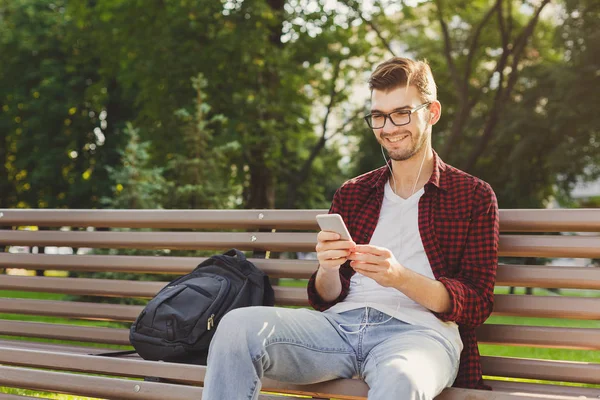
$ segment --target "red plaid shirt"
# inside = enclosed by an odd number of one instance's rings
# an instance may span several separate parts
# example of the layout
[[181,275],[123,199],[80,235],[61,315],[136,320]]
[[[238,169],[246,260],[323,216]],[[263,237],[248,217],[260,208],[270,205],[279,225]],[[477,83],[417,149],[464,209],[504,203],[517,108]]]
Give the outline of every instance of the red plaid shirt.
[[[496,274],[499,231],[499,217],[496,196],[488,183],[444,163],[434,151],[434,166],[432,175],[419,202],[419,228],[425,251],[436,279],[443,283],[450,295],[452,307],[448,313],[433,313],[443,321],[457,322],[464,347],[461,355],[459,372],[453,386],[458,387],[490,389],[483,384],[480,360],[475,331],[491,314],[493,306],[493,292]],[[384,194],[384,187],[389,178],[389,169],[385,166],[350,180],[340,187],[335,194],[329,213],[339,213],[344,220],[356,244],[368,244],[377,224]],[[309,281],[308,292],[310,304],[317,310],[323,311],[346,298],[349,292],[350,280],[355,271],[346,262],[340,269],[342,291],[339,297],[331,302],[324,301],[318,294],[315,287],[316,271]]]

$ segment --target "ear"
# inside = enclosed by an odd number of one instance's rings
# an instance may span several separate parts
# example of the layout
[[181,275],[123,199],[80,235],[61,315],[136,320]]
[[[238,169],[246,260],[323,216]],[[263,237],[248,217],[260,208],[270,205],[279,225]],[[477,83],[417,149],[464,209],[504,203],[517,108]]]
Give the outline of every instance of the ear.
[[435,100],[430,104],[429,109],[430,113],[429,118],[430,116],[429,121],[428,121],[430,125],[434,125],[438,122],[441,117],[441,113],[442,109],[441,103],[439,101]]

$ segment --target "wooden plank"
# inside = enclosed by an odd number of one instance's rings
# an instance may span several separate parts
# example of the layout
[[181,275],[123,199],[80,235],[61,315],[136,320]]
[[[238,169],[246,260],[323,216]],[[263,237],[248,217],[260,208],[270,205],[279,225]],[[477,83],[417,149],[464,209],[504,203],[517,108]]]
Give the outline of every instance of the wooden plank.
[[244,250],[309,252],[314,251],[317,242],[315,233],[214,232],[91,232],[61,231],[14,231],[0,230],[0,244],[19,246],[52,246],[106,248],[116,249],[127,248],[146,249],[199,250],[203,249],[214,250],[226,250],[233,248]]
[[496,286],[514,286],[548,288],[564,288],[587,289],[600,290],[600,268],[560,266],[524,265],[518,265],[500,264],[497,269]]
[[544,235],[501,235],[499,246],[499,256],[526,257],[545,257],[552,258],[556,257],[565,258],[600,258],[600,236],[572,236],[558,235],[554,236]]
[[33,400],[48,399],[44,397],[35,397],[23,396],[11,394],[4,393],[0,393],[0,400]]
[[202,389],[198,387],[171,384],[148,382],[93,376],[37,370],[16,367],[0,366],[0,385],[36,390],[64,393],[103,398],[131,400],[185,400],[201,398]]
[[[0,230],[0,243],[7,245],[30,246],[52,246],[110,248],[167,249],[181,250],[220,249],[225,250],[233,247],[243,250],[314,252],[316,244],[316,233],[213,232],[84,232],[62,231],[14,231]],[[600,258],[600,236],[578,236],[518,235],[501,235],[500,240],[499,255],[504,256],[529,257],[555,257]]]
[[62,352],[33,350],[20,348],[0,347],[0,364],[23,367],[28,367],[106,375],[135,378],[154,377],[161,377],[175,382],[198,386],[202,383],[205,372],[205,367],[194,365],[149,361],[138,359],[96,356]]
[[600,232],[600,209],[502,209],[500,212],[500,227],[502,232]]
[[263,228],[316,230],[318,226],[315,218],[317,214],[329,212],[326,210],[195,210],[135,210],[41,209],[0,209],[0,225],[4,226],[87,227],[108,227],[172,229],[203,229],[207,228],[230,229],[254,229]]
[[555,400],[581,400],[580,398],[572,396],[551,395],[522,393],[513,393],[479,390],[467,389],[451,388],[446,390],[435,399],[438,400],[538,400],[542,399]]
[[[0,366],[0,384],[7,386],[29,389],[104,398],[128,400],[162,400],[166,399],[173,400],[179,400],[200,399],[202,395],[202,388],[198,387],[174,384],[148,382],[123,379],[74,374],[13,367]],[[285,397],[261,394],[259,400],[301,400],[300,398],[291,396]]]
[[[94,271],[144,273],[167,274],[183,274],[191,272],[195,267],[207,259],[206,257],[139,256],[91,255],[68,255],[17,253],[0,253],[0,266],[4,268],[14,268],[75,271]],[[248,259],[270,276],[274,278],[291,278],[306,279],[317,269],[318,263],[313,260],[261,259],[251,258]]]
[[585,362],[578,362],[555,360],[544,360],[517,358],[484,356],[481,358],[483,373],[484,375],[516,378],[535,379],[562,382],[567,382],[591,384],[600,384],[600,364]]
[[128,297],[151,298],[160,290],[169,283],[167,282],[153,281],[132,281],[112,279],[102,279],[55,277],[20,276],[2,275],[0,278],[0,289],[5,290],[32,291],[36,292],[55,293],[78,295],[103,296],[110,297]]
[[129,346],[129,330],[124,328],[118,328],[96,327],[61,324],[37,322],[6,320],[0,320],[0,335],[50,339],[84,342],[123,345]]
[[142,306],[122,305],[99,303],[71,302],[61,301],[43,300],[0,298],[0,313],[7,313],[74,318],[131,322],[135,320],[143,308]]
[[[120,349],[101,347],[96,347],[73,344],[63,342],[59,343],[44,342],[40,342],[18,339],[0,339],[0,347],[9,347],[15,349],[34,350],[50,352],[71,353],[89,355],[93,355],[110,352],[121,351]],[[140,359],[139,355],[136,353],[120,356],[118,358],[131,358]],[[129,349],[133,349],[130,345]],[[124,351],[128,349],[123,349]]]
[[[18,276],[0,275],[0,290],[12,290],[56,293],[76,295],[87,295],[113,297],[127,297],[150,298],[154,297],[158,291],[168,284],[168,282],[148,281],[132,281],[108,279],[70,278],[26,276]],[[308,305],[307,293],[305,288],[285,287],[274,286],[274,290],[278,304],[291,305]]]
[[[510,316],[539,317],[596,320],[600,319],[600,298],[586,298],[553,296],[496,295],[493,315]],[[60,317],[133,322],[142,310],[142,306],[121,305],[43,300],[21,299],[0,298],[0,312],[18,314],[56,316]],[[305,288],[286,287],[275,286],[274,290],[278,305],[308,306],[308,300]]]
[[600,298],[588,298],[557,296],[535,296],[513,295],[495,295],[494,315],[511,316],[562,318],[592,320],[596,320],[600,319]]
[[509,381],[492,380],[488,379],[483,381],[492,387],[494,391],[500,391],[518,393],[525,393],[537,395],[540,394],[578,397],[580,399],[594,399],[596,400],[600,398],[600,389],[572,386],[549,384],[530,383]]
[[[23,276],[0,275],[0,290],[13,290],[81,295],[87,295],[113,297],[130,297],[151,298],[161,289],[169,283],[165,281],[132,281],[113,279],[100,279],[82,278]],[[281,304],[290,305],[307,305],[306,290],[302,288],[273,287],[279,295],[278,300]]]
[[[23,314],[28,315],[49,316],[95,320],[101,320],[133,322],[142,310],[144,306],[125,305],[98,303],[91,303],[67,301],[42,300],[26,299],[0,298],[0,313]],[[304,306],[308,305],[306,289],[302,288],[288,287],[279,287],[277,285],[274,289],[278,305],[287,305]]]
[[[153,376],[169,379],[175,382],[184,384],[197,385],[203,381],[206,371],[206,367],[189,365],[109,358],[96,358],[82,355],[24,350],[22,349],[0,348],[0,363],[11,365],[32,367],[49,368],[79,372],[107,374],[130,377]],[[265,379],[263,383],[263,390],[321,397],[328,397],[334,396],[341,399],[356,400],[366,399],[368,388],[362,380],[342,379],[310,385],[296,385]],[[505,397],[508,393],[496,393],[499,397],[488,397],[492,392],[467,391],[453,388],[445,391],[436,399],[441,400],[463,399],[465,395],[474,396],[468,398],[481,399],[520,399],[519,395],[515,397]]]
[[[183,274],[191,272],[197,265],[206,260],[206,257],[137,256],[91,255],[68,255],[15,253],[0,253],[0,266],[7,268],[14,268],[75,271],[95,271],[168,274]],[[600,290],[600,269],[585,267],[499,264],[497,274],[496,286],[519,286],[528,287],[589,289]],[[289,278],[308,279],[318,267],[318,262],[313,260],[261,259],[248,258],[256,265],[270,276],[274,278]]]
[[[166,378],[180,383],[195,384],[200,384],[204,379],[206,368],[201,366],[167,363],[159,363],[140,360],[95,357],[76,354],[8,348],[4,347],[0,349],[0,364],[47,368],[80,372],[107,374],[132,377],[147,376],[156,376]],[[265,379],[263,383],[263,390],[310,395],[324,397],[333,396],[343,399],[364,399],[368,389],[364,382],[357,380],[339,380],[310,385],[294,385]],[[528,366],[541,366],[547,369],[547,364],[551,364],[555,370],[563,368],[565,363],[553,361],[547,362],[539,360],[505,359],[499,359],[494,361],[504,362],[508,360],[511,366],[516,362],[528,361]],[[437,398],[447,400],[458,398],[467,394],[460,389],[450,389]],[[570,371],[574,364],[583,365],[586,363],[568,363],[567,371],[563,377],[577,372]],[[564,387],[560,393],[566,396],[569,389]],[[489,374],[489,365],[486,364],[485,374]],[[526,395],[526,391],[523,387],[522,392],[516,395]],[[469,394],[478,395],[478,393],[469,391]],[[491,393],[483,391],[482,395]],[[553,396],[558,393],[552,390]],[[582,392],[576,392],[577,397]],[[545,392],[551,389],[547,387]],[[488,356],[486,362],[490,361]],[[542,396],[537,398],[547,398]]]
[[516,345],[537,347],[570,349],[591,350],[600,350],[600,329],[549,327],[513,325],[485,324],[477,329],[477,334],[478,342],[482,344]]
[[[327,213],[327,209],[303,210],[94,210],[79,209],[75,210],[51,209],[0,209],[0,222],[5,226],[39,226],[60,227],[64,226],[85,227],[174,228],[263,228],[316,229],[315,216],[321,213]],[[500,209],[500,230],[505,232],[600,232],[600,211],[596,209]]]

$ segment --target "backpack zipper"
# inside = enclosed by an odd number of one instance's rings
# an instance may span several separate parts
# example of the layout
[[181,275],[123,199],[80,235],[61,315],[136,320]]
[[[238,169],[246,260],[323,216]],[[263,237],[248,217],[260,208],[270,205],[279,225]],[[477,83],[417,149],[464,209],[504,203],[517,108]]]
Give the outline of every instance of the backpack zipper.
[[214,325],[214,318],[215,314],[212,314],[209,318],[207,322],[207,330],[210,331]]

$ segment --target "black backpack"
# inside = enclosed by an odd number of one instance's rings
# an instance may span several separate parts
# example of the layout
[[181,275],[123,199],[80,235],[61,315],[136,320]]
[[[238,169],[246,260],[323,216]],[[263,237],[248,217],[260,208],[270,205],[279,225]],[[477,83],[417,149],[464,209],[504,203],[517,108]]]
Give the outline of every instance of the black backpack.
[[172,281],[152,298],[130,328],[130,342],[143,359],[199,364],[205,364],[210,342],[221,319],[229,310],[242,307],[264,305],[272,306],[274,302],[274,293],[267,276],[248,260],[243,253],[236,249],[232,249],[222,255],[215,255],[200,264],[190,273]]

